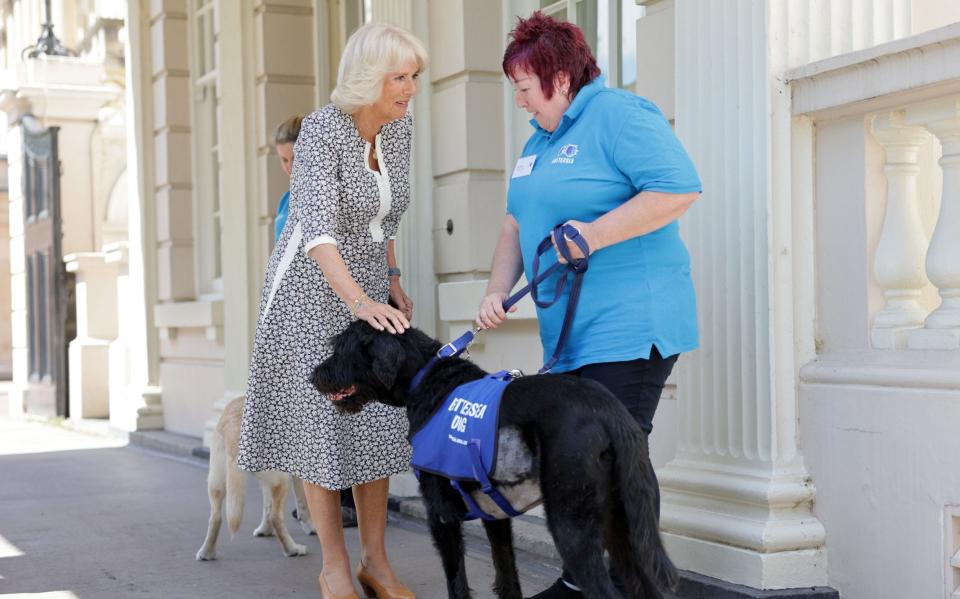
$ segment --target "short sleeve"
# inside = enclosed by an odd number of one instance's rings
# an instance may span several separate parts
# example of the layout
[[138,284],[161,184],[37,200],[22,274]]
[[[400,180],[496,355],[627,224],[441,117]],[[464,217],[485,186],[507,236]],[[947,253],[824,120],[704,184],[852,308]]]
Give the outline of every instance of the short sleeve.
[[336,115],[324,110],[313,113],[303,120],[300,133],[294,149],[294,160],[290,186],[292,198],[290,212],[301,226],[305,253],[318,245],[328,243],[336,245],[338,211],[340,202],[339,184],[339,153],[336,146],[337,134]]
[[410,201],[410,173],[413,127],[412,115],[408,112],[402,119],[390,124],[389,139],[386,143],[386,148],[392,156],[391,164],[393,168],[389,171],[391,194],[391,208],[385,217],[382,224],[384,236],[389,239],[393,239],[397,235],[401,217],[409,205]]
[[638,192],[651,191],[680,194],[702,191],[702,185],[692,161],[664,116],[654,104],[642,98],[635,98],[639,101],[627,111],[627,117],[614,147],[613,157],[616,167],[628,177]]

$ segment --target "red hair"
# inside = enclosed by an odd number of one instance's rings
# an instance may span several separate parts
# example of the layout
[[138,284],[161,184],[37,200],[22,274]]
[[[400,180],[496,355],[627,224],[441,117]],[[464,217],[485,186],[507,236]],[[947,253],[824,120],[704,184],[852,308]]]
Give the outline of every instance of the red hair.
[[550,99],[553,95],[555,78],[562,72],[570,76],[570,97],[575,96],[581,88],[600,75],[600,70],[581,29],[573,24],[561,21],[536,10],[528,19],[518,18],[518,23],[509,36],[511,40],[505,51],[502,64],[503,72],[512,79],[518,69],[534,73],[539,79],[545,98]]

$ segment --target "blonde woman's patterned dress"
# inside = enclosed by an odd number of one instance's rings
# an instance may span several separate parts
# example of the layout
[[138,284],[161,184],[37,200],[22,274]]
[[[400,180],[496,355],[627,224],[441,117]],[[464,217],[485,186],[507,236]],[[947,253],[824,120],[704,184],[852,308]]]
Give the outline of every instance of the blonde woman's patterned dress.
[[240,467],[251,471],[280,470],[330,489],[341,489],[406,471],[411,453],[406,437],[408,424],[403,410],[372,402],[356,415],[341,414],[309,383],[313,369],[331,353],[331,339],[354,320],[350,310],[331,288],[317,263],[306,254],[320,243],[335,243],[353,278],[371,298],[381,302],[388,301],[387,241],[396,234],[400,218],[408,205],[412,122],[409,116],[383,126],[376,142],[379,173],[369,169],[370,144],[361,137],[350,116],[331,103],[304,119],[296,146],[291,183],[291,212],[268,264],[250,369],[238,459]]

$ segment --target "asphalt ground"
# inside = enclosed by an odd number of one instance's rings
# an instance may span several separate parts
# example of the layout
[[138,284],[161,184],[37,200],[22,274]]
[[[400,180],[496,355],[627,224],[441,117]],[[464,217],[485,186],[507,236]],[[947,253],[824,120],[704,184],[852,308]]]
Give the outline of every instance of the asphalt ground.
[[[233,540],[223,526],[216,561],[198,562],[194,557],[204,538],[209,511],[206,489],[206,462],[200,459],[174,456],[126,444],[124,440],[0,415],[0,597],[47,599],[172,598],[259,598],[320,597],[317,582],[320,566],[317,537],[308,537],[289,515],[286,525],[297,542],[308,546],[308,556],[285,558],[276,539],[251,536],[259,521],[261,501],[258,485],[250,478],[243,525]],[[388,531],[388,551],[398,576],[422,599],[446,599],[446,591],[439,560],[423,523],[391,513]],[[492,598],[493,572],[486,543],[468,537],[467,573],[476,598]],[[518,566],[526,595],[548,587],[560,572],[556,563],[519,551]],[[360,559],[356,528],[346,530],[347,543],[355,563]],[[292,493],[285,513],[289,514],[293,506]]]

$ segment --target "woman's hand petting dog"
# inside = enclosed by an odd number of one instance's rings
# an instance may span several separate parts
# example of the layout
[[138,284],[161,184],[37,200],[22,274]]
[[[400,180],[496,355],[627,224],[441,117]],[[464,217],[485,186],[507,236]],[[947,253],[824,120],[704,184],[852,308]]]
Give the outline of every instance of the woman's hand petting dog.
[[376,329],[380,331],[386,330],[392,334],[404,333],[410,326],[408,318],[399,310],[387,304],[378,302],[368,302],[361,305],[356,314],[356,317],[367,322]]

